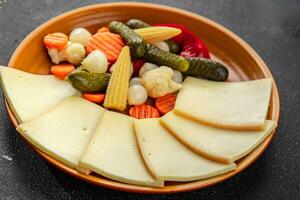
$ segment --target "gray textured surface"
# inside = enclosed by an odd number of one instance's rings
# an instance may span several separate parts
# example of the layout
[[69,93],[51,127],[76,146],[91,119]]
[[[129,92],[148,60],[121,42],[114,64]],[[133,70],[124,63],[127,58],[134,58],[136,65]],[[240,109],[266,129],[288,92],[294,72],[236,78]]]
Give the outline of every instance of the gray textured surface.
[[[263,0],[243,1],[207,0],[163,0],[152,0],[153,3],[161,3],[178,7],[192,11],[207,17],[229,28],[248,42],[262,57],[270,67],[278,84],[281,97],[281,119],[276,136],[263,156],[250,167],[238,175],[220,184],[204,189],[192,192],[172,195],[142,195],[123,193],[93,186],[68,176],[45,162],[25,144],[15,131],[8,119],[3,104],[0,105],[0,199],[126,199],[238,199],[300,199],[300,150],[299,145],[300,141],[300,86],[299,82],[300,60],[300,23],[299,4],[295,1]],[[39,25],[49,19],[68,10],[98,2],[107,2],[109,1],[75,0],[64,1],[52,0],[0,0],[0,64],[5,65],[16,47],[26,35]]]

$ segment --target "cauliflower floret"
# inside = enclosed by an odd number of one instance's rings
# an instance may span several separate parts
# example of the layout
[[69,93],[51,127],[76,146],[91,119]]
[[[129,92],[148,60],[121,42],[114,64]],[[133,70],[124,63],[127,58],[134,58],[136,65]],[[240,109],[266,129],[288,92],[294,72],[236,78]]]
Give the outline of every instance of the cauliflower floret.
[[86,53],[85,49],[83,45],[79,43],[74,43],[70,42],[69,41],[68,46],[66,49],[66,60],[75,65],[80,65],[84,58]]
[[164,66],[161,67],[145,72],[142,77],[142,83],[146,89],[150,97],[155,98],[166,95],[167,94],[175,92],[182,88],[182,84],[177,83],[171,79],[174,73],[172,69],[168,67]]
[[55,48],[46,48],[48,49],[48,53],[50,57],[52,62],[56,64],[60,64],[59,63],[66,60],[66,56],[65,49],[60,50]]
[[182,83],[183,79],[182,74],[181,72],[177,70],[173,70],[174,74],[173,73],[172,80],[173,80],[178,83]]

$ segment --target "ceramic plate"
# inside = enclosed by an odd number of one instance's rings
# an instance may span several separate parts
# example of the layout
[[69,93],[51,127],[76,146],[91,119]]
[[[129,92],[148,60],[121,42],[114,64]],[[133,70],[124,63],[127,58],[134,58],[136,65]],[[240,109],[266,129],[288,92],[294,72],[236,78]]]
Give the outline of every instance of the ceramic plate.
[[[220,25],[206,18],[190,12],[175,8],[153,4],[123,2],[125,3],[117,3],[97,4],[77,9],[58,16],[41,25],[26,37],[16,50],[9,62],[9,66],[29,72],[39,74],[49,74],[50,61],[45,50],[42,39],[46,34],[54,32],[61,32],[68,33],[76,27],[84,27],[95,33],[97,29],[113,20],[118,20],[125,21],[131,18],[137,18],[145,21],[149,23],[176,23],[183,24],[200,37],[207,45],[211,53],[212,58],[221,62],[229,68],[230,72],[229,81],[239,81],[257,79],[267,77],[273,77],[265,63],[255,51],[245,42],[232,32]],[[30,146],[47,161],[70,175],[99,186],[130,192],[145,193],[171,193],[189,191],[209,186],[223,181],[231,177],[240,172],[256,160],[265,150],[273,137],[273,132],[264,142],[248,155],[237,162],[237,169],[231,172],[211,178],[199,181],[189,182],[167,182],[165,187],[161,188],[157,188],[138,186],[121,183],[111,180],[105,178],[95,174],[86,175],[78,172],[37,149],[27,141]],[[278,121],[280,109],[278,91],[275,83],[273,80],[273,90],[269,109],[268,118]],[[17,121],[7,103],[6,104],[9,116],[15,126],[17,126]]]

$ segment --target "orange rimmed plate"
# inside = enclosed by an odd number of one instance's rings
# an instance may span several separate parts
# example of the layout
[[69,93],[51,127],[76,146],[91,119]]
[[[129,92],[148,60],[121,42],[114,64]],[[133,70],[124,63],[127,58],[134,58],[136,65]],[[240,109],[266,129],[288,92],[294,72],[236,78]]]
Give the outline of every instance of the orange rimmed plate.
[[[265,63],[255,51],[245,42],[229,30],[218,24],[208,19],[184,10],[171,7],[145,3],[123,3],[110,3],[93,5],[77,9],[58,16],[41,25],[27,36],[15,51],[9,62],[9,66],[29,72],[39,74],[48,74],[50,65],[51,64],[46,51],[43,45],[43,36],[49,33],[56,32],[61,32],[68,33],[76,27],[84,27],[93,32],[113,20],[118,20],[125,21],[131,18],[137,18],[145,21],[149,23],[176,23],[183,24],[200,37],[207,45],[213,58],[223,63],[228,67],[230,72],[229,81],[239,81],[257,79],[267,77],[273,77]],[[31,145],[29,141],[26,141],[34,150],[50,163],[67,173],[73,176],[96,185],[129,192],[146,193],[171,193],[189,191],[209,186],[223,181],[231,177],[240,172],[256,160],[265,150],[271,141],[274,135],[274,131],[270,136],[263,141],[257,148],[248,155],[237,162],[237,170],[211,178],[203,180],[190,182],[167,182],[166,186],[162,188],[157,188],[138,186],[121,183],[93,174],[87,175],[81,173],[67,166]],[[273,90],[269,110],[268,119],[279,120],[280,105],[278,91],[274,80],[273,83]],[[9,116],[15,126],[19,125],[8,104],[5,102]]]

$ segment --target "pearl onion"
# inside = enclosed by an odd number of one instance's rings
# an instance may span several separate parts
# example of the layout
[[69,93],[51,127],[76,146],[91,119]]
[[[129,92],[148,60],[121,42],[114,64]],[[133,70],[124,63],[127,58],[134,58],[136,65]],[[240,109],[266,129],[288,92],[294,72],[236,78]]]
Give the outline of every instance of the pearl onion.
[[69,39],[71,42],[83,44],[81,45],[85,46],[86,46],[86,45],[88,41],[91,37],[92,36],[90,32],[84,28],[75,28],[70,34]]
[[108,62],[106,57],[102,52],[98,50],[95,50],[89,54],[83,61],[82,64],[83,68],[89,71],[89,72],[98,73],[105,73],[107,70],[108,66]]
[[129,84],[130,86],[133,85],[142,85],[141,78],[137,77],[135,77],[131,79]]
[[162,41],[160,42],[151,43],[162,50],[169,52],[170,50],[170,49],[167,43]]
[[182,83],[182,78],[183,80],[182,73],[180,71],[174,70],[172,71],[174,72],[172,76],[172,80],[178,83]]
[[144,64],[139,71],[139,75],[141,78],[143,74],[148,71],[158,68],[158,66],[154,64],[146,62],[145,64],[144,62]]
[[129,105],[139,105],[145,103],[147,99],[148,95],[146,90],[143,86],[139,85],[132,85],[129,87],[128,96],[128,101]]

